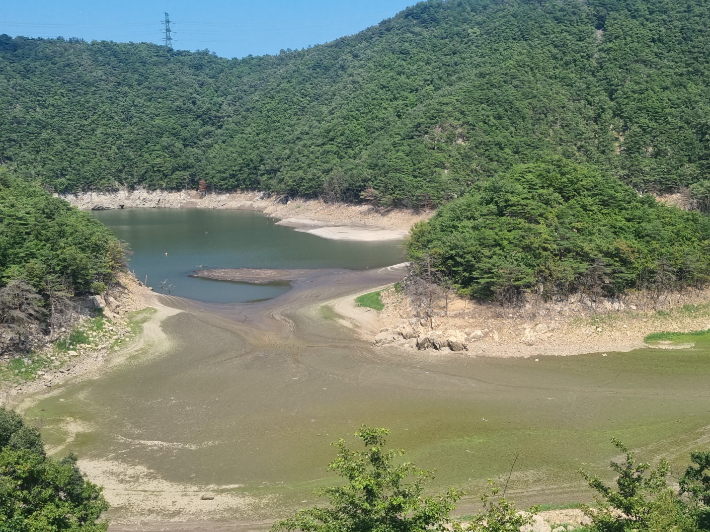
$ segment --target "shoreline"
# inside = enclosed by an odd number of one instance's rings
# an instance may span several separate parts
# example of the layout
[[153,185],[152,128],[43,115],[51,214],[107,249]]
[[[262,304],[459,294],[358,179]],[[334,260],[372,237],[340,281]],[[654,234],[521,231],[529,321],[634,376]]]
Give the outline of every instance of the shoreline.
[[134,191],[121,190],[116,192],[87,193],[56,195],[81,210],[114,210],[140,208],[247,210],[259,211],[272,218],[279,220],[277,224],[327,239],[349,241],[376,242],[402,240],[407,237],[412,226],[433,216],[434,211],[417,212],[406,209],[380,209],[364,204],[327,203],[320,199],[290,198],[286,196],[270,196],[263,193],[251,192],[214,193],[203,196],[196,192],[188,191],[177,192],[160,190],[152,191],[138,189]]
[[448,301],[448,313],[445,314],[443,301],[438,302],[432,327],[416,318],[410,300],[390,287],[381,294],[385,307],[381,313],[382,329],[373,339],[375,347],[397,347],[406,352],[428,351],[467,357],[487,357],[500,358],[548,356],[570,356],[629,352],[638,349],[687,349],[695,347],[693,343],[668,345],[661,343],[647,344],[644,339],[650,334],[662,332],[681,333],[710,329],[710,288],[680,295],[675,293],[672,305],[668,298],[665,304],[659,305],[639,294],[615,305],[603,304],[596,308],[588,307],[581,298],[560,304],[546,303],[518,308],[505,308],[495,304],[463,300],[453,297]]
[[[404,264],[399,266],[361,272],[327,271],[314,276],[313,283],[299,283],[292,291],[271,300],[253,304],[209,305],[186,299],[156,294],[136,281],[133,287],[141,296],[139,303],[158,309],[146,323],[143,332],[128,345],[97,360],[91,359],[89,368],[83,374],[70,376],[50,390],[41,386],[33,392],[28,391],[24,397],[16,397],[20,409],[25,411],[38,401],[61,392],[64,387],[97,377],[123,363],[133,356],[140,356],[142,360],[163,356],[171,342],[170,334],[162,329],[162,323],[167,317],[182,313],[190,314],[200,321],[227,320],[249,339],[274,334],[281,338],[297,336],[303,318],[314,321],[331,319],[357,336],[371,341],[387,317],[376,311],[355,305],[355,298],[360,294],[387,288],[403,270]],[[263,530],[269,528],[270,520],[258,520],[260,504],[258,500],[220,487],[167,482],[157,471],[140,466],[133,466],[114,459],[98,459],[94,457],[80,460],[79,465],[91,480],[105,486],[106,493],[120,513],[114,517],[110,531],[149,530],[222,530],[222,526],[238,530]],[[417,354],[411,358],[411,365],[416,365],[425,357],[432,359],[444,356],[459,357],[462,363],[479,354],[474,352],[458,353],[405,351],[394,345],[384,345],[392,348],[393,356],[400,357]],[[52,453],[62,452],[77,432],[86,432],[87,428],[76,424],[74,420],[66,419],[67,428],[75,427],[64,444],[50,449]],[[252,507],[256,513],[247,521],[234,520],[234,510]],[[202,502],[201,493],[217,493],[219,504]],[[179,501],[183,519],[173,521],[171,517],[175,500]],[[512,337],[501,333],[499,349],[505,349]],[[566,511],[565,520],[579,519],[578,511]],[[594,345],[588,338],[579,336],[579,346]],[[325,317],[322,309],[327,306],[333,310],[335,317]],[[605,327],[597,336],[604,337],[612,329]],[[549,524],[558,510],[544,516]],[[157,444],[135,440],[137,445]]]

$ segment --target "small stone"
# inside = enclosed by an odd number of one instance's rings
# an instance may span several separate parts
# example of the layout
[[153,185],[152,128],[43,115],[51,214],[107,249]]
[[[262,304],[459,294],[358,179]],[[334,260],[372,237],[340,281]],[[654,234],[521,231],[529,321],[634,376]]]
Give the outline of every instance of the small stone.
[[201,500],[209,501],[210,500],[214,500],[215,497],[212,495],[204,494],[201,496]]

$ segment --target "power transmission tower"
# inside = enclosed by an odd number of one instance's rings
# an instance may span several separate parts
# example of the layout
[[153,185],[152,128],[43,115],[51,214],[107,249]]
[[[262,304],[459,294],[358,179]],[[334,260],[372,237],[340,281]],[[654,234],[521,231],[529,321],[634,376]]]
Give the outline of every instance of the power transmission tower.
[[164,31],[165,35],[163,39],[167,49],[172,49],[172,40],[169,15],[166,11],[165,13],[164,26]]

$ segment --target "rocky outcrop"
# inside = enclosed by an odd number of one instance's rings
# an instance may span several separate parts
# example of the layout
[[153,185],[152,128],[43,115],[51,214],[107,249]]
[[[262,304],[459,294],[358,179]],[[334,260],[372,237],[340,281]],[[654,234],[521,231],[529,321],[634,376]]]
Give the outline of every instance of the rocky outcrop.
[[467,351],[469,342],[471,341],[467,335],[458,331],[430,331],[418,332],[413,328],[404,327],[399,329],[383,329],[375,336],[373,344],[376,346],[389,345],[396,345],[424,350],[433,349],[431,350],[442,351],[446,350],[457,352]]
[[257,193],[217,194],[202,195],[193,191],[173,191],[140,189],[132,190],[123,189],[112,192],[91,192],[57,196],[64,199],[81,210],[107,210],[129,208],[234,208],[260,208],[262,205],[251,205],[252,203],[263,201],[263,195]]

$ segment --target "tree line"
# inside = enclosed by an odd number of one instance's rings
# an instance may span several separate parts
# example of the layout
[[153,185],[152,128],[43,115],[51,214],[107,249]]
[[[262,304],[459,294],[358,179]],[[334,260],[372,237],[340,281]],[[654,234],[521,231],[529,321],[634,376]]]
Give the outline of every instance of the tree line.
[[640,191],[672,191],[689,186],[702,202],[707,199],[710,152],[710,69],[708,62],[710,7],[704,0],[588,0],[584,2],[512,0],[425,0],[358,34],[311,48],[258,57],[225,60],[206,51],[191,53],[148,44],[0,36],[0,162],[13,162],[24,176],[38,179],[56,192],[141,186],[172,189],[195,188],[203,178],[210,190],[257,189],[346,201],[367,201],[386,206],[431,207],[461,196],[474,182],[551,155],[594,165]]

